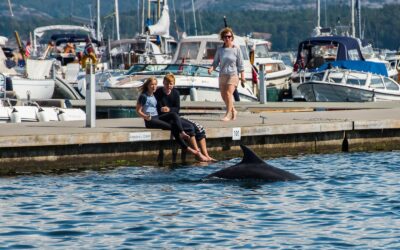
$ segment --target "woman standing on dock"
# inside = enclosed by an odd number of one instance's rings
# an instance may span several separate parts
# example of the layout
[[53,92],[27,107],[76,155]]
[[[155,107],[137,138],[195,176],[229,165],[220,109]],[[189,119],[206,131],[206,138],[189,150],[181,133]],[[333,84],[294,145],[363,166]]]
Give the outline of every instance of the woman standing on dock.
[[[164,76],[163,83],[163,88],[156,89],[155,95],[157,102],[157,110],[159,114],[175,113],[179,115],[180,109],[180,96],[179,92],[174,88],[175,84],[175,76],[171,73]],[[190,120],[186,118],[181,118],[181,122],[184,130],[190,137],[190,142],[193,148],[198,151],[200,147],[201,152],[207,159],[207,161],[217,161],[209,155],[206,144],[206,135],[204,127],[196,122]]]
[[154,94],[157,88],[157,81],[155,77],[149,77],[144,83],[142,87],[142,92],[137,101],[136,110],[139,116],[143,118],[145,123],[145,128],[156,128],[160,129],[171,130],[172,134],[181,147],[194,155],[201,161],[205,161],[209,160],[201,152],[190,147],[186,144],[185,140],[189,140],[191,138],[183,130],[182,124],[180,118],[177,113],[172,112],[159,115],[157,111],[157,101]]
[[237,116],[237,112],[233,104],[233,93],[238,85],[239,81],[239,77],[238,74],[242,75],[240,79],[243,83],[245,81],[243,61],[243,56],[241,52],[240,48],[233,43],[234,39],[234,34],[231,28],[228,27],[223,29],[220,33],[220,39],[224,42],[223,46],[218,48],[213,61],[212,66],[208,70],[209,75],[216,68],[220,65],[219,81],[219,85],[221,96],[226,106],[226,113],[222,120],[223,121],[235,120]]

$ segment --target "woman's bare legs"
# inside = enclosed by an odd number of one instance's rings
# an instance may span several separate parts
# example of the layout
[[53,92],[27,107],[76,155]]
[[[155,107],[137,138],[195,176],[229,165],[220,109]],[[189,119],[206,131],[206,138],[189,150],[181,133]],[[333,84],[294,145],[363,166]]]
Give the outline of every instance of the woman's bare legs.
[[227,85],[226,94],[226,103],[227,115],[229,115],[229,120],[233,118],[237,119],[235,115],[237,112],[234,107],[233,102],[233,93],[236,87],[232,84],[228,84],[230,85]]
[[224,84],[220,84],[220,90],[221,96],[226,106],[226,112],[225,116],[220,120],[224,121],[228,121],[231,120],[232,116],[232,111],[231,107],[229,110],[230,103],[233,103],[233,95],[232,97],[233,91],[231,92],[231,96],[229,96],[229,90],[231,85]]

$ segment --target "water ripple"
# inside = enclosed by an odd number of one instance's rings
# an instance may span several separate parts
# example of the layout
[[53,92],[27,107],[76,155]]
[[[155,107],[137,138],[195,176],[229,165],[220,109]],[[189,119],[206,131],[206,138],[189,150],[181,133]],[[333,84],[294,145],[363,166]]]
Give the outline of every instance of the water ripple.
[[238,163],[239,159],[216,163],[207,167],[187,166],[164,168],[150,166],[142,167],[123,167],[100,172],[90,171],[57,175],[40,175],[0,178],[0,246],[9,249],[130,249],[134,248],[149,249],[157,248],[234,249],[252,248],[267,249],[400,249],[400,187],[397,182],[400,178],[400,152],[381,152],[377,153],[364,153],[317,155],[279,158],[267,161],[273,165],[292,172],[302,177],[302,181],[269,183],[250,181],[207,180],[203,178],[214,171]]

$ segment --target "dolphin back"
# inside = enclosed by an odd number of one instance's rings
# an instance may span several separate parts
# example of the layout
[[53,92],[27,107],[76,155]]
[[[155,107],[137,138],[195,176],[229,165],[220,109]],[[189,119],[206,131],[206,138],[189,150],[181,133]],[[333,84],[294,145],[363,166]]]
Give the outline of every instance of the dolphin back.
[[250,149],[244,145],[240,145],[244,154],[243,158],[241,162],[235,165],[225,168],[207,176],[207,178],[214,177],[222,178],[227,179],[251,179],[269,181],[281,181],[300,180],[300,177],[287,171],[277,168],[266,163]]

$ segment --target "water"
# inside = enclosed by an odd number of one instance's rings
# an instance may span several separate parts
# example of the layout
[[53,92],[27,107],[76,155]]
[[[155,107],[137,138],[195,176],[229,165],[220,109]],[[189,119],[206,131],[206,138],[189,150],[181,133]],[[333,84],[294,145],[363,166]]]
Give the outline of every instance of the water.
[[40,175],[0,178],[0,249],[166,249],[244,249],[248,248],[273,249],[400,249],[400,152],[381,152],[377,153],[363,153],[303,156],[294,158],[280,158],[267,161],[273,165],[288,170],[305,179],[300,181],[268,183],[229,181],[201,181],[203,177],[220,168],[237,163],[240,159],[217,163],[208,167],[190,166],[169,169],[153,167],[126,167],[99,172],[91,171],[58,175]]

